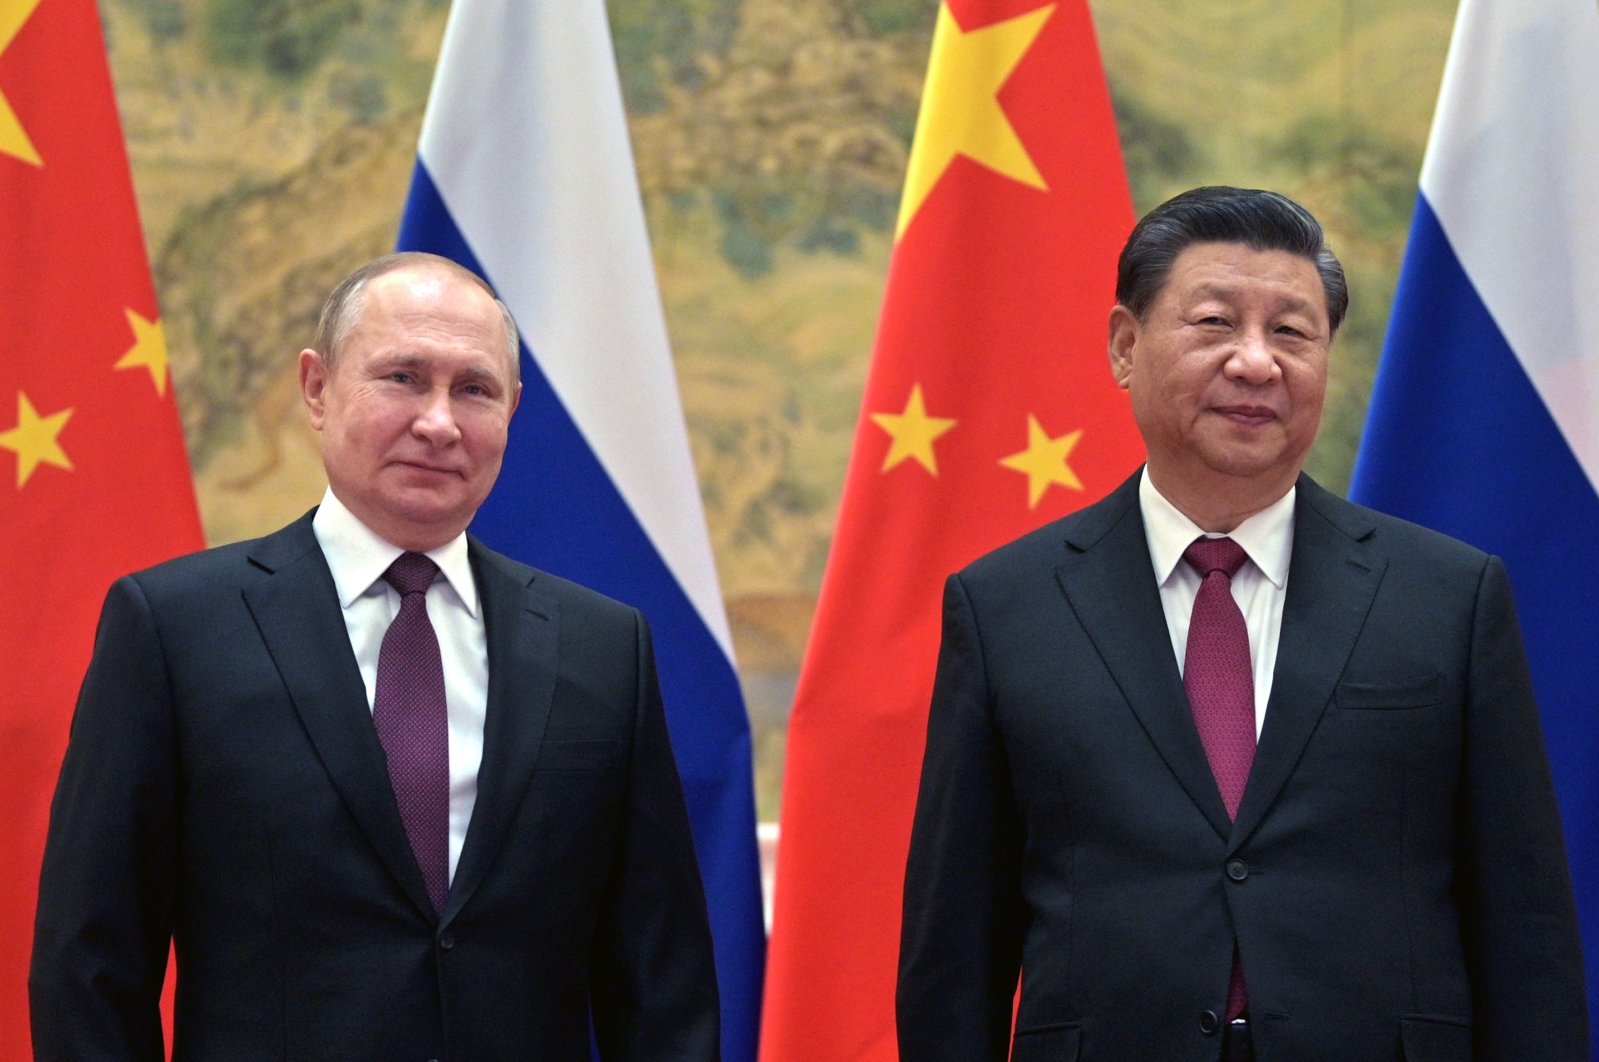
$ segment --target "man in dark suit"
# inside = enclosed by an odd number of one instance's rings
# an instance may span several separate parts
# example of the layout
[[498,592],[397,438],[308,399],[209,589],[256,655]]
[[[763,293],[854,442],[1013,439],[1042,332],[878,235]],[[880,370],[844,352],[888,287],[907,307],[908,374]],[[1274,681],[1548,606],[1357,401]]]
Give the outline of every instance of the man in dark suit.
[[1177,196],[1142,219],[1123,250],[1109,332],[1110,363],[1147,445],[1148,465],[1107,499],[991,553],[951,578],[907,875],[897,1004],[901,1059],[1334,1062],[1471,1060],[1569,1062],[1589,1058],[1582,970],[1561,830],[1507,579],[1499,561],[1461,543],[1337,499],[1300,472],[1323,410],[1329,345],[1348,304],[1343,274],[1314,218],[1274,193],[1208,187]]
[[316,347],[300,354],[300,383],[331,485],[319,509],[271,536],[193,555],[119,580],[108,596],[52,810],[29,985],[36,1059],[163,1059],[159,998],[170,944],[178,955],[174,1053],[177,1060],[587,1060],[592,1032],[604,1059],[716,1059],[717,999],[706,910],[644,620],[635,610],[487,550],[464,531],[497,476],[519,390],[515,325],[483,281],[445,259],[406,253],[373,261],[338,286],[324,311]]

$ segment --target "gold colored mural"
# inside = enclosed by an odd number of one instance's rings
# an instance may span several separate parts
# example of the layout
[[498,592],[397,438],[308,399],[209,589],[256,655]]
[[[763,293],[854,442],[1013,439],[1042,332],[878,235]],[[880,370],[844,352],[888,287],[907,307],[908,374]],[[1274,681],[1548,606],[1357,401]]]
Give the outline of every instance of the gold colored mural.
[[[869,354],[936,5],[924,0],[612,0],[609,6],[641,183],[695,457],[755,732],[761,818],[776,818],[787,708],[826,557]],[[296,516],[321,496],[321,468],[298,402],[292,358],[309,340],[320,299],[342,273],[393,244],[447,6],[442,0],[100,0],[207,536],[215,544],[265,532]],[[1099,0],[1092,5],[1138,209],[1196,183],[1274,186],[1302,200],[1327,222],[1351,276],[1355,305],[1337,347],[1326,423],[1310,468],[1334,488],[1346,484],[1393,289],[1454,10],[1453,0]]]

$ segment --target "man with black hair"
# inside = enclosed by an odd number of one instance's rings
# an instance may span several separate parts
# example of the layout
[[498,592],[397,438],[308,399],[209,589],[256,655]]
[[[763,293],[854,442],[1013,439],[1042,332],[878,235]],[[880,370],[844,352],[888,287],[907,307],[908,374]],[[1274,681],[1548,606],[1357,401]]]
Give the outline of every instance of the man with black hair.
[[1499,560],[1449,538],[1339,500],[1301,473],[1324,407],[1329,347],[1348,305],[1343,271],[1309,212],[1274,192],[1213,187],[1182,193],[1142,218],[1123,249],[1109,331],[1109,361],[1146,443],[1148,464],[1108,498],[979,559],[946,584],[942,643],[907,873],[898,993],[901,1062],[997,1060],[1351,1062],[1386,1059],[1575,1062],[1589,1055],[1580,948],[1558,814],[1507,578]]

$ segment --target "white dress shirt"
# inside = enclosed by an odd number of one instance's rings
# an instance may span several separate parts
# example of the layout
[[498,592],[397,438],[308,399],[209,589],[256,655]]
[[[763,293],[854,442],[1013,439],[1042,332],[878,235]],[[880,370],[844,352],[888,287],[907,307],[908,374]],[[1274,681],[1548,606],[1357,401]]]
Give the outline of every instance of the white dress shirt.
[[[442,572],[426,593],[426,610],[441,647],[447,708],[450,791],[449,876],[453,880],[476,798],[487,704],[488,664],[484,623],[464,533],[443,546],[426,552]],[[364,682],[369,712],[373,704],[382,639],[400,607],[401,595],[381,577],[403,550],[378,537],[341,503],[329,488],[313,519],[313,529],[332,573],[350,642]]]
[[1243,548],[1249,558],[1231,579],[1231,592],[1244,617],[1248,633],[1254,682],[1256,736],[1262,731],[1274,674],[1293,539],[1296,487],[1266,509],[1247,518],[1227,536],[1208,535],[1166,499],[1152,484],[1146,468],[1141,475],[1139,498],[1150,556],[1179,672],[1184,670],[1189,624],[1201,577],[1181,556],[1197,537],[1230,537]]

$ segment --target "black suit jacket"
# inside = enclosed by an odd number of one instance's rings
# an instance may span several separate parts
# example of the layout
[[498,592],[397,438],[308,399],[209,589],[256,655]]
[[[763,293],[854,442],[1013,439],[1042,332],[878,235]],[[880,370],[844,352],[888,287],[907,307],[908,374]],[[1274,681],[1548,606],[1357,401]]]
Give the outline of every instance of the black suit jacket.
[[605,1059],[714,1059],[717,1055],[717,999],[705,905],[661,705],[647,627],[637,611],[470,543],[488,639],[489,690],[478,798],[444,913],[435,917],[401,822],[329,571],[307,517],[270,537],[200,553],[119,580],[108,595],[54,803],[41,885],[30,987],[36,1059],[162,1059],[157,1004],[170,938],[177,950],[176,1060],[409,1060],[588,1059],[590,1017]]
[[1499,561],[1460,543],[1342,501],[1301,477],[1279,650],[1264,728],[1236,822],[1229,821],[1186,702],[1150,562],[1134,478],[1107,499],[982,558],[947,583],[942,644],[907,875],[897,1007],[902,1061],[1006,1059],[1018,970],[1022,981],[1012,1057],[1023,1060],[1215,1061],[1235,941],[1247,976],[1254,1041],[1261,1062],[1588,1059],[1586,1017],[1575,916],[1552,786],[1506,577]]

